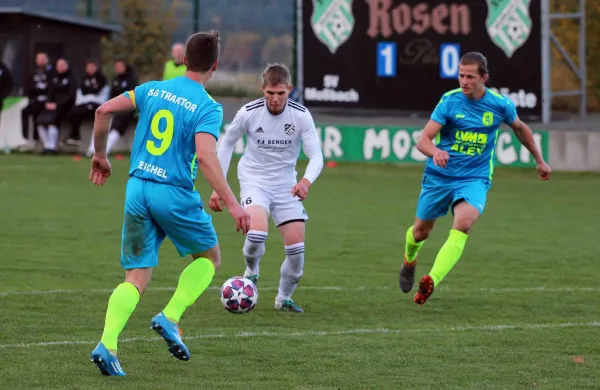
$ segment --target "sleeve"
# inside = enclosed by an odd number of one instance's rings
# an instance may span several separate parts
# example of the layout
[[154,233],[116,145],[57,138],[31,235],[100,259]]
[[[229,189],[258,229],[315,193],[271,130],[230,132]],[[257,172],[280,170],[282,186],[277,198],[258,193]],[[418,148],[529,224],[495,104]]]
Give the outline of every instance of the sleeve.
[[303,119],[301,134],[304,152],[309,159],[309,162],[306,168],[304,176],[311,184],[315,182],[322,170],[324,165],[324,160],[320,142],[313,119],[309,112],[307,111]]
[[509,126],[513,124],[517,117],[516,107],[515,106],[513,102],[509,97],[505,96],[504,95],[505,105],[505,113],[503,119],[504,122],[509,125]]
[[147,94],[150,94],[154,92],[154,89],[152,87],[152,82],[147,82],[136,87],[123,93],[124,96],[131,100],[135,108],[140,111],[144,104]]
[[218,158],[225,176],[226,176],[232,159],[234,147],[237,142],[243,135],[246,131],[246,121],[244,108],[242,107],[237,113],[232,122],[227,128],[225,133],[220,142],[217,153]]
[[202,115],[200,119],[197,123],[194,132],[195,134],[202,133],[207,133],[213,135],[218,141],[223,120],[223,111],[222,106],[218,103],[215,102],[209,106]]
[[449,97],[442,96],[431,115],[430,119],[438,123],[443,126],[447,125],[448,119],[448,114],[449,110],[448,105]]

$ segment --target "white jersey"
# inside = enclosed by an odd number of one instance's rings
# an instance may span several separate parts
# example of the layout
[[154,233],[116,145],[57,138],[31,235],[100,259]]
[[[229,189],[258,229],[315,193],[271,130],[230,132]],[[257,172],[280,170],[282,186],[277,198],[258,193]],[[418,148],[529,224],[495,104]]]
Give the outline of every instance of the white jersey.
[[235,144],[242,136],[246,134],[246,144],[244,153],[238,165],[238,177],[241,184],[245,183],[267,187],[295,186],[297,178],[296,166],[302,143],[306,155],[310,160],[304,177],[312,183],[317,179],[323,167],[323,158],[320,143],[312,117],[307,108],[292,100],[288,100],[285,108],[280,114],[274,115],[268,111],[265,97],[247,104],[239,110],[220,142],[218,150],[218,156],[223,170],[226,176]]

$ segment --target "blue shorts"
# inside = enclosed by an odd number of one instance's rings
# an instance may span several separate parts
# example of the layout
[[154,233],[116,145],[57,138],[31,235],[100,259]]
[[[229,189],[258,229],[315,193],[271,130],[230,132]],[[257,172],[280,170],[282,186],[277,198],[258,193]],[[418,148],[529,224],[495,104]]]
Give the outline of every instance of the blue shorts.
[[422,190],[418,200],[416,217],[422,220],[433,220],[446,215],[451,207],[452,207],[459,201],[463,200],[477,209],[482,215],[485,208],[487,197],[491,184],[490,180],[484,179],[458,179],[452,180],[425,174],[423,178],[422,186]]
[[159,250],[165,237],[169,237],[182,257],[191,254],[203,252],[217,245],[218,241],[211,217],[205,210],[198,191],[167,185],[132,177],[127,182],[122,234],[121,255],[121,264],[124,269],[132,269],[154,267],[158,266],[158,256]]

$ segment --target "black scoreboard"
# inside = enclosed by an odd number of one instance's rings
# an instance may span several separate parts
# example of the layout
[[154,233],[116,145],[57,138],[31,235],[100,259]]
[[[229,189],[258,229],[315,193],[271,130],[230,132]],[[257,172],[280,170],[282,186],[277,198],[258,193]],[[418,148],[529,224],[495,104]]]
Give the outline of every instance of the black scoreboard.
[[540,116],[542,80],[540,0],[451,0],[447,1],[350,0],[302,0],[302,41],[301,48],[303,79],[302,99],[307,106],[389,109],[423,111],[431,111],[443,93],[458,87],[458,65],[461,54],[477,50],[487,57],[490,75],[490,87],[512,98],[521,116]]

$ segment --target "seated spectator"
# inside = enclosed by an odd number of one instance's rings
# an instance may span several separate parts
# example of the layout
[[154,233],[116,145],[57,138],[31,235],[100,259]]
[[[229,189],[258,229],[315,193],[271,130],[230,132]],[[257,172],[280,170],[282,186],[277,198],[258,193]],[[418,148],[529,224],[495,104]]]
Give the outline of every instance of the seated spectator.
[[65,119],[71,125],[70,135],[66,141],[68,145],[78,146],[81,142],[80,126],[85,119],[94,119],[96,109],[108,99],[109,88],[107,84],[107,79],[99,69],[97,64],[93,59],[86,62],[85,74],[80,85],[74,107],[68,112]]
[[44,148],[44,154],[56,154],[58,145],[59,128],[66,115],[74,105],[77,92],[77,83],[67,61],[61,58],[56,61],[56,71],[51,80],[49,86],[48,99],[43,110],[36,121],[39,137],[43,144]]
[[[134,71],[123,59],[117,59],[114,63],[115,76],[112,82],[109,98],[111,99],[128,91],[133,89],[138,85],[138,81]],[[127,113],[114,117],[111,123],[111,130],[108,136],[106,153],[110,153],[116,142],[124,135],[135,114],[135,110]],[[94,154],[94,141],[92,137],[87,153],[88,158]]]
[[48,63],[48,58],[47,54],[43,52],[36,53],[35,61],[36,67],[25,88],[25,94],[28,98],[28,105],[22,109],[21,113],[22,129],[22,134],[24,139],[30,141],[30,147],[34,147],[34,142],[39,139],[38,133],[34,129],[32,140],[30,140],[29,131],[29,121],[31,116],[35,124],[38,117],[44,109],[48,96],[48,89],[49,83],[52,77],[52,65]]

